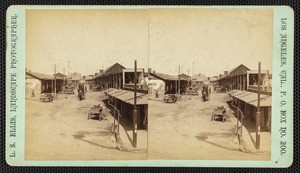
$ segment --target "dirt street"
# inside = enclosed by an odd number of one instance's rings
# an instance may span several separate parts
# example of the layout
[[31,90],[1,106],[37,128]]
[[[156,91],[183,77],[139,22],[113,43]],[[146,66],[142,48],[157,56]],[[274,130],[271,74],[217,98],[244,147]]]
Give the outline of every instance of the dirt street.
[[111,130],[112,116],[109,114],[108,120],[87,120],[87,113],[92,106],[96,104],[104,105],[100,98],[101,92],[88,92],[86,98],[88,99],[81,101],[77,100],[76,95],[59,95],[53,102],[47,103],[43,103],[38,100],[26,100],[26,106],[25,159],[28,160],[87,160],[116,159],[120,160],[133,159],[147,159],[147,150],[127,151],[121,151],[116,149],[116,144],[115,137],[112,135]]
[[[251,152],[247,153],[239,151],[239,142],[236,135],[234,135],[236,119],[227,105],[226,100],[229,100],[227,93],[212,93],[210,101],[204,102],[201,101],[200,96],[182,96],[181,100],[180,100],[175,103],[165,103],[161,101],[149,100],[149,111],[148,150],[148,159],[179,159],[220,160],[270,160],[270,153],[266,152]],[[211,121],[211,115],[214,108],[222,105],[227,108],[227,113],[228,117],[226,122],[218,121]]]

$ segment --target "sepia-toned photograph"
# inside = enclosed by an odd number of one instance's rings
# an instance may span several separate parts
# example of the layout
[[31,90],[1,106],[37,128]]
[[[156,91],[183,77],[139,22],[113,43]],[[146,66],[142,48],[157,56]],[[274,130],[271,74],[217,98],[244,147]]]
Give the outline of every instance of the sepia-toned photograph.
[[142,160],[147,159],[147,144],[148,90],[145,81],[145,68],[147,68],[148,46],[148,19],[147,12],[142,10],[109,10],[26,10],[26,115],[25,144],[25,160]]
[[149,83],[148,144],[148,159],[154,159],[235,160],[271,160],[271,131],[272,75],[273,15],[272,9],[178,9],[152,9],[149,13]]
[[26,27],[25,52],[26,56],[25,105],[25,160],[143,160],[147,159],[190,160],[271,160],[272,76],[273,28],[273,8],[158,8],[120,9],[85,9],[26,10]]

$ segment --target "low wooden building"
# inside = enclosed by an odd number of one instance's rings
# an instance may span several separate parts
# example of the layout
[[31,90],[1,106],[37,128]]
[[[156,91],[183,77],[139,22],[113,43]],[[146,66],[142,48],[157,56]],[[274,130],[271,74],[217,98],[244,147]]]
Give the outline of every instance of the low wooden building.
[[[245,117],[246,118],[255,120],[256,119],[256,115],[258,102],[258,94],[253,92],[244,91],[238,90],[233,90],[229,93],[232,98],[232,99],[237,101],[235,104],[243,113]],[[261,126],[261,130],[264,131],[271,131],[271,121],[272,109],[271,111],[272,103],[272,96],[263,94],[260,94],[260,104],[261,120],[260,118]]]
[[[127,69],[118,63],[115,63],[115,64],[109,67],[102,73],[94,77],[87,80],[90,83],[92,83],[99,86],[103,89],[105,90],[110,88],[121,89],[129,90],[133,91],[134,87],[134,69]],[[138,67],[137,72],[137,90],[140,92],[146,93],[149,91],[148,90],[144,76],[144,69]]]
[[116,63],[114,64],[106,69],[105,69],[104,73],[101,74],[92,79],[93,80],[95,84],[100,86],[104,89],[114,88],[117,89],[123,89],[123,69],[125,69],[125,67],[124,67],[118,63]]
[[56,87],[56,93],[57,93],[61,92],[63,84],[64,84],[64,78],[62,78],[61,76],[55,75],[57,76],[52,75],[49,75],[27,71],[26,73],[25,84],[25,97],[28,98],[34,98],[39,99],[41,93],[54,93],[55,91],[55,85]]
[[165,90],[164,88],[165,93],[163,94],[178,94],[180,90],[180,94],[184,93],[185,92],[189,82],[187,78],[179,78],[179,76],[173,76],[161,73],[150,73],[150,79],[158,79],[164,81],[165,85],[164,84]]
[[[245,91],[252,91],[256,92],[258,88],[258,71],[251,70],[247,67],[242,64],[238,66],[229,71],[229,74],[224,75],[223,77],[217,80],[218,84],[226,88],[230,91],[231,90],[236,90],[234,89]],[[271,84],[270,84],[268,76],[269,76],[269,72],[266,70],[261,70],[261,91],[267,94],[271,94]]]
[[[134,99],[134,92],[126,90],[110,88],[111,89],[106,90],[107,95],[109,96],[109,100],[108,101],[112,103],[119,111],[122,117],[126,117],[131,123],[133,119]],[[148,114],[148,94],[144,93],[137,93],[137,103],[136,101],[137,107],[137,120],[138,128],[147,128]]]

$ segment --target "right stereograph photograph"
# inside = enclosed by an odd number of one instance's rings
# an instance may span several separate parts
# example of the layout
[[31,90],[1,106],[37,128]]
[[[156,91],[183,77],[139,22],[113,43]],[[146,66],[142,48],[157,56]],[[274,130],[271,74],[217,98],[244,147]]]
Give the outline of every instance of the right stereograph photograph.
[[224,160],[271,160],[271,144],[272,70],[273,23],[273,10],[268,8],[245,8],[241,9],[235,8],[210,9],[200,8],[185,9],[175,8],[163,9],[149,9],[148,55],[149,60],[147,73],[148,77],[148,159],[155,159]]

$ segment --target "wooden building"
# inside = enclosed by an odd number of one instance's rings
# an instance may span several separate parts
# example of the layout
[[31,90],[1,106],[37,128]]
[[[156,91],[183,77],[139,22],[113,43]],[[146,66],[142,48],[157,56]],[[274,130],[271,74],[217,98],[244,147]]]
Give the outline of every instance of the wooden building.
[[[253,92],[244,91],[238,90],[233,90],[229,93],[233,100],[237,100],[236,104],[234,105],[236,106],[242,111],[244,115],[246,120],[251,119],[255,120],[256,118],[257,106],[258,98],[258,94]],[[272,109],[271,111],[272,103],[272,96],[263,94],[261,94],[260,97],[260,104],[261,120],[260,118],[262,132],[263,131],[271,131],[271,121]]]
[[54,76],[55,75],[48,75],[39,73],[35,73],[28,71],[27,70],[26,75],[25,82],[26,98],[35,98],[39,99],[40,94],[45,93],[54,93],[55,91],[55,85],[56,87],[56,93],[57,93],[61,92],[63,84],[64,84],[64,78],[58,75]]
[[[94,83],[94,84],[99,86],[105,90],[109,89],[110,88],[120,89],[129,90],[133,91],[134,87],[134,69],[127,69],[118,63],[115,63],[115,64],[109,67],[102,73],[86,80],[90,83]],[[144,76],[144,69],[138,67],[137,72],[137,88],[138,92],[148,93],[148,90]]]
[[101,74],[92,79],[96,85],[98,85],[105,89],[113,88],[118,89],[123,89],[123,69],[125,69],[125,67],[124,67],[118,63],[116,63],[114,64],[106,69],[105,69],[104,73]]
[[165,85],[165,93],[163,94],[175,94],[179,93],[179,87],[180,89],[180,94],[184,93],[185,92],[189,82],[187,78],[179,78],[179,76],[173,76],[161,73],[150,73],[150,79],[158,79],[164,81]]
[[[227,88],[227,90],[236,90],[234,89],[245,91],[252,91],[256,92],[258,88],[258,71],[254,71],[249,69],[249,68],[242,64],[229,71],[229,74],[226,74],[221,78],[217,80],[218,84]],[[269,72],[266,70],[261,70],[261,91],[267,94],[267,93],[271,94],[271,84],[270,84],[268,76],[269,76]]]
[[[133,122],[133,118],[134,100],[134,92],[126,90],[110,88],[106,92],[106,93],[109,97],[109,101],[118,109],[122,117],[125,117],[132,122]],[[144,93],[137,93],[137,103],[136,101],[137,107],[137,123],[139,128],[147,128],[148,114],[148,94]]]
[[[134,69],[123,69],[123,89],[127,90],[134,91]],[[148,88],[146,82],[145,74],[144,73],[144,69],[142,68],[137,68],[137,77],[136,81],[137,85],[137,91],[143,93],[148,93]]]

